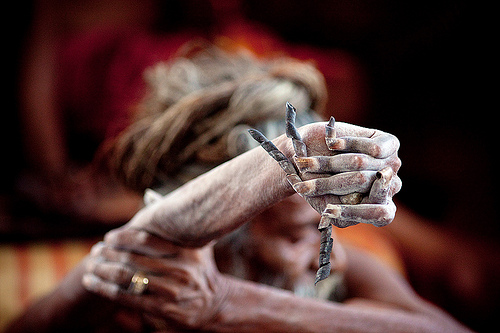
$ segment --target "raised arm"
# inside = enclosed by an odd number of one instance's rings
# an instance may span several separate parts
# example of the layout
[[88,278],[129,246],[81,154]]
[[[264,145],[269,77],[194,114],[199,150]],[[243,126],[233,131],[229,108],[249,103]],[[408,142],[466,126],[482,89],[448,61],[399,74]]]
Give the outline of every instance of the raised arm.
[[[287,182],[283,172],[275,162],[261,149],[253,149],[196,178],[152,204],[145,207],[125,226],[129,228],[143,229],[179,245],[199,247],[235,229],[245,223],[252,217],[271,205],[294,193],[293,189]],[[282,151],[291,156],[290,145],[286,137],[278,137],[276,143]]]
[[[325,142],[325,123],[313,123],[299,129],[312,161],[318,161],[317,156],[327,156],[329,161],[320,175],[316,169],[312,172],[306,168],[300,171],[304,181],[294,185],[295,189],[289,183],[286,172],[261,149],[256,148],[229,161],[193,180],[139,212],[126,226],[146,230],[178,245],[199,247],[242,225],[252,217],[277,202],[294,193],[298,185],[307,189],[304,195],[315,209],[321,213],[330,204],[341,204],[338,193],[345,194],[358,191],[368,193],[379,169],[390,167],[397,173],[400,163],[396,153],[399,143],[395,137],[383,132],[343,123],[336,124],[336,134],[350,143],[333,151]],[[295,152],[291,140],[284,135],[273,140],[275,146],[288,160],[293,161]],[[311,189],[311,184],[329,188],[325,193]],[[365,214],[360,220],[365,221],[376,220],[378,216]],[[342,164],[342,173],[327,178]],[[373,209],[369,211],[376,213],[387,213],[382,209]],[[357,213],[355,209],[350,209],[350,214],[354,218]],[[336,156],[339,151],[351,153]],[[366,213],[360,204],[360,215]],[[398,187],[390,196],[397,192]],[[368,154],[368,159],[363,157]]]

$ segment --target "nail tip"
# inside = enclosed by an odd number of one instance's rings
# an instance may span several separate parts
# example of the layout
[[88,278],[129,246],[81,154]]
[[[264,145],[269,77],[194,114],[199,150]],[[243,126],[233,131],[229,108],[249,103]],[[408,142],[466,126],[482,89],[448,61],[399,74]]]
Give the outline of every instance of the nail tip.
[[322,266],[317,270],[315,280],[315,285],[319,282],[329,277],[331,269],[331,263],[325,264],[327,265]]
[[259,131],[255,129],[248,129],[248,133],[252,136],[252,138],[260,143],[267,141],[264,135]]
[[335,123],[335,118],[332,116],[331,116],[328,122],[328,126],[333,127],[334,127]]

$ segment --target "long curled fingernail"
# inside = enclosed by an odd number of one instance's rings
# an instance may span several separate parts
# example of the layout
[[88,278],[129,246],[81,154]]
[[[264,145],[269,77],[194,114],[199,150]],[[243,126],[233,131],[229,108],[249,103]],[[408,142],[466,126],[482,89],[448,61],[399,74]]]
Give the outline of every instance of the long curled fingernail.
[[330,275],[331,268],[331,264],[329,261],[327,264],[322,266],[317,270],[314,284],[316,285],[319,282],[325,279]]
[[276,161],[277,161],[281,168],[288,174],[297,174],[294,166],[282,152],[269,140],[265,137],[262,133],[255,129],[249,129],[248,131],[252,138],[256,140],[267,153]]
[[307,148],[300,135],[295,125],[296,115],[296,111],[295,107],[288,102],[286,104],[286,136],[292,139],[292,141],[296,155],[299,156],[307,156]]

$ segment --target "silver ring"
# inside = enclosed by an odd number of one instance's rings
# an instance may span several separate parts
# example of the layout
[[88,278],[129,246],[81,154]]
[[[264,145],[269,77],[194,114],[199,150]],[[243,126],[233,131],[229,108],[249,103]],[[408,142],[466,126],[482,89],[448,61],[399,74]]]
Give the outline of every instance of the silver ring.
[[149,282],[149,280],[145,275],[143,272],[137,271],[133,276],[131,280],[130,284],[128,288],[128,292],[135,295],[139,295],[143,294],[146,290],[148,286]]

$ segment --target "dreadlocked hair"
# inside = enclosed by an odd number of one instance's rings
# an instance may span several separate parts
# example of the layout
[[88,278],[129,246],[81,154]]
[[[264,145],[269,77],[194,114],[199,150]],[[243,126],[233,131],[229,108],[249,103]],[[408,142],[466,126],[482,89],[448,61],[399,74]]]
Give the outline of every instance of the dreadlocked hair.
[[130,125],[116,137],[106,152],[106,160],[111,172],[129,188],[139,191],[154,186],[177,173],[186,163],[217,164],[229,159],[227,133],[236,126],[242,124],[253,125],[265,120],[282,118],[285,102],[290,101],[299,110],[313,109],[321,114],[326,104],[326,88],[323,76],[312,64],[285,57],[260,61],[246,51],[228,53],[211,44],[194,42],[186,44],[180,54],[170,61],[159,63],[145,71],[144,75],[147,85],[147,93],[137,107],[135,118]]

